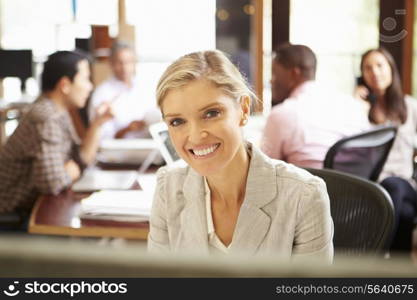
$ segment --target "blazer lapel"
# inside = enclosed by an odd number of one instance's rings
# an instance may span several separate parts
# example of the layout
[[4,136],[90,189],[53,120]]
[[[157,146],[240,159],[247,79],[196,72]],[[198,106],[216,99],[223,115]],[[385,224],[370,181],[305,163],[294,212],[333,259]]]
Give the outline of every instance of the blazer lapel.
[[237,251],[252,254],[256,253],[259,247],[269,231],[271,223],[271,218],[261,208],[272,201],[276,196],[277,192],[276,175],[276,171],[274,166],[266,156],[260,152],[257,148],[252,146],[252,155],[248,175],[244,202],[242,203],[231,246],[231,251]]
[[203,177],[198,174],[190,168],[182,188],[185,199],[186,197],[185,207],[181,216],[181,220],[183,231],[183,238],[181,248],[185,248],[191,251],[208,252],[208,233],[205,206],[205,197]]

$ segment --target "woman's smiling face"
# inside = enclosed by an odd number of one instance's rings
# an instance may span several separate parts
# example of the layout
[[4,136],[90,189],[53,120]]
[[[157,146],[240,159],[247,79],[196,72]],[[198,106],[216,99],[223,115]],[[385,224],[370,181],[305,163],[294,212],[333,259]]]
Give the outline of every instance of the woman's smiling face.
[[237,100],[227,95],[213,84],[205,79],[200,79],[191,82],[182,87],[171,90],[165,97],[161,106],[165,122],[167,123],[171,139],[178,154],[196,171],[203,176],[215,174],[223,170],[235,162],[238,152],[244,150],[244,146],[241,128],[244,123],[244,119],[248,117],[249,109],[249,99],[241,97],[247,101],[236,102]]
[[373,91],[383,95],[386,91],[392,84],[392,70],[386,57],[381,53],[377,51],[373,51],[366,56],[363,62],[362,70],[364,79],[367,84]]

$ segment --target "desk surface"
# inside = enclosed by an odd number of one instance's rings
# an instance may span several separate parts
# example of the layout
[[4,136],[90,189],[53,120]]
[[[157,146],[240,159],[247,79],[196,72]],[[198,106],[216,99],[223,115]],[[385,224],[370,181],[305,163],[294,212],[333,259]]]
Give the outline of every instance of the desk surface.
[[94,237],[113,237],[131,239],[146,239],[149,231],[149,222],[121,222],[102,220],[85,220],[78,217],[80,209],[80,200],[89,194],[83,193],[75,193],[68,189],[57,196],[40,196],[37,200],[31,214],[30,218],[28,232],[36,234],[59,235]]
[[[29,223],[29,232],[36,234],[59,235],[75,236],[94,237],[115,237],[144,240],[146,239],[149,231],[149,222],[143,222],[138,223],[128,222],[121,222],[97,220],[82,220],[77,216],[80,209],[80,200],[88,194],[75,193],[69,189],[57,196],[42,196],[38,198],[32,211]],[[417,247],[413,247],[412,258],[414,264],[417,265]],[[417,227],[415,234],[417,239]]]

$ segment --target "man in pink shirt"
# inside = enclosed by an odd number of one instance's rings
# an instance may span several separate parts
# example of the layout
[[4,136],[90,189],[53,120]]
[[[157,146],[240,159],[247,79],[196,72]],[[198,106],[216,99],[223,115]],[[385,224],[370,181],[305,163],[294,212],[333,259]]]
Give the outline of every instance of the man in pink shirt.
[[326,87],[322,87],[315,82],[316,64],[316,57],[312,50],[306,46],[300,45],[291,45],[287,44],[278,49],[273,61],[271,85],[273,102],[274,106],[268,118],[264,129],[261,147],[264,152],[272,158],[282,160],[303,167],[321,168],[327,151],[332,145],[343,137],[355,134],[370,128],[366,110],[361,102],[352,97],[338,93]]

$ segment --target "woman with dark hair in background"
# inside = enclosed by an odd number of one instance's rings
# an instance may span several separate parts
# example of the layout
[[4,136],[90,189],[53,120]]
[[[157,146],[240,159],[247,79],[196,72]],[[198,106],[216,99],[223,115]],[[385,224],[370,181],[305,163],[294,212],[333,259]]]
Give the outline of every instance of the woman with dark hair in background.
[[417,101],[403,93],[399,73],[394,60],[390,53],[382,48],[370,50],[363,54],[361,62],[361,69],[363,85],[359,85],[356,91],[356,96],[365,100],[369,101],[369,120],[375,124],[390,124],[398,126],[397,135],[379,180],[391,196],[394,204],[396,217],[391,250],[396,251],[410,251],[412,246],[412,234],[414,226],[414,220],[417,214],[417,202],[416,183],[413,179],[413,166],[414,144],[417,126]]

